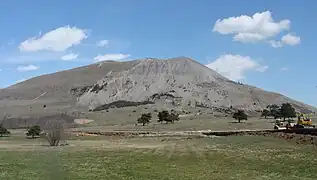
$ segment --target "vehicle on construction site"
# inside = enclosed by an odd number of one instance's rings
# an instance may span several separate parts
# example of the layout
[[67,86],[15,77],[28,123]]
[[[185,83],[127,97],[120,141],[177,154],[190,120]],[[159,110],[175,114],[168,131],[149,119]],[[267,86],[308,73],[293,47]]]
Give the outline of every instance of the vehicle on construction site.
[[279,119],[276,120],[275,124],[274,129],[284,129],[301,128],[315,128],[315,125],[313,125],[312,120],[312,114],[308,115],[301,113],[297,113],[297,120],[295,123],[294,120],[287,120],[286,122]]

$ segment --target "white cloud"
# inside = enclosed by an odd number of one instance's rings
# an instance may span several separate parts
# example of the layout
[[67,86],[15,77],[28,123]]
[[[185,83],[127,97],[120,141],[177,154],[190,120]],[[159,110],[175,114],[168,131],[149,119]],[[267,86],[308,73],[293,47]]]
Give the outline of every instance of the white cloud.
[[95,61],[98,62],[108,60],[123,60],[129,57],[131,55],[127,54],[106,54],[104,55],[99,55],[95,57],[94,58]]
[[20,43],[19,48],[21,51],[30,52],[38,51],[42,50],[57,51],[63,51],[73,46],[81,43],[81,41],[87,38],[87,33],[85,30],[74,27],[66,26],[62,27],[60,27],[44,34],[36,37],[32,37]]
[[18,66],[16,70],[20,72],[33,71],[37,70],[41,67],[33,65],[27,65],[25,66]]
[[256,71],[263,72],[267,70],[269,66],[263,66],[258,63],[248,56],[234,55],[230,54],[226,54],[219,57],[219,58],[212,62],[206,65],[207,67],[216,71],[220,74],[232,80],[240,80],[245,78],[245,73],[248,71]]
[[236,17],[231,17],[224,19],[218,19],[214,25],[213,32],[217,32],[221,34],[226,35],[232,34],[234,41],[237,41],[245,43],[262,41],[273,37],[286,30],[289,30],[291,21],[286,19],[277,22],[273,19],[270,11],[266,11],[261,13],[256,13],[252,16],[243,15]]
[[98,42],[97,41],[97,46],[103,47],[108,45],[109,41],[107,40],[102,40]]
[[256,33],[239,33],[237,34],[233,37],[234,42],[235,41],[237,41],[245,43],[252,43],[264,40],[267,38],[264,35]]
[[70,54],[67,54],[61,57],[61,60],[67,61],[72,60],[74,60],[78,58],[78,54],[72,53],[68,53]]
[[290,34],[286,34],[288,35],[284,35],[281,40],[283,44],[285,44],[293,46],[299,44],[301,40],[300,37]]
[[279,41],[272,40],[268,42],[270,43],[272,47],[277,48],[284,47],[282,46],[287,45],[294,46],[300,44],[301,39],[300,38],[300,37],[293,35],[289,34],[285,34],[287,35],[282,36],[281,40]]

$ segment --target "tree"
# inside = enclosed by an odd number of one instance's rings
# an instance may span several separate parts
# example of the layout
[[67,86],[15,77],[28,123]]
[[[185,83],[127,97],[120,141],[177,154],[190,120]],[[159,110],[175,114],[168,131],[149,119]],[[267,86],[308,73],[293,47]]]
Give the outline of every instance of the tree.
[[10,135],[11,134],[10,131],[8,131],[5,127],[4,128],[2,124],[0,124],[0,137],[2,137],[4,135]]
[[26,134],[27,136],[31,136],[33,139],[35,136],[39,136],[41,132],[40,126],[36,125],[34,126],[32,126],[28,131]]
[[283,103],[280,110],[281,114],[281,118],[282,116],[285,121],[285,118],[291,118],[296,117],[296,112],[295,110],[290,103]]
[[158,122],[161,122],[161,124],[164,122],[166,122],[167,125],[170,121],[170,123],[174,123],[175,121],[179,121],[179,114],[175,113],[174,109],[173,111],[172,109],[170,114],[167,110],[164,110],[158,113]]
[[165,110],[164,110],[158,113],[158,122],[162,123],[161,124],[165,121],[167,122],[169,114],[169,112]]
[[244,114],[246,113],[242,110],[239,110],[233,114],[233,118],[237,120],[238,120],[239,124],[241,121],[242,120],[247,120],[247,114]]
[[270,111],[270,116],[273,116],[275,120],[276,119],[281,117],[281,107],[275,104],[271,104],[273,105],[268,105],[267,107]]
[[268,118],[266,117],[271,115],[269,110],[268,109],[264,109],[262,112],[261,117],[265,117],[265,119]]
[[152,119],[151,113],[143,113],[140,118],[137,119],[138,124],[139,123],[142,123],[143,126],[146,126],[144,125],[150,123],[151,117]]
[[179,114],[173,113],[169,114],[169,115],[167,119],[168,122],[170,122],[174,123],[174,121],[179,121]]

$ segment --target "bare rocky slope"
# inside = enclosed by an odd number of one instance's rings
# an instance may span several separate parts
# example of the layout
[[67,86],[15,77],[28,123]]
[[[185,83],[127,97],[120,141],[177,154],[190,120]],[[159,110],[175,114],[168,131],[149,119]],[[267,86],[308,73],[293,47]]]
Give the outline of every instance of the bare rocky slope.
[[165,103],[180,107],[191,106],[196,106],[208,108],[223,108],[236,109],[241,108],[250,111],[258,111],[263,109],[269,104],[280,104],[284,102],[290,102],[296,109],[306,113],[309,112],[317,112],[316,108],[294,100],[280,94],[266,91],[252,86],[239,84],[230,80],[201,64],[189,58],[182,57],[163,60],[150,58],[146,59],[123,62],[107,61],[51,74],[36,77],[4,89],[0,89],[0,101],[5,100],[9,101],[16,100],[30,100],[35,99],[57,101],[68,99],[72,100],[76,99],[79,106],[95,108],[105,104],[110,104],[118,101],[145,102]]
[[4,89],[0,89],[0,100],[31,100],[41,96],[41,99],[51,99],[59,101],[60,100],[69,99],[73,98],[74,94],[70,93],[70,90],[87,86],[91,85],[95,83],[99,80],[104,77],[104,75],[110,71],[122,71],[127,69],[132,68],[135,62],[130,62],[122,63],[114,61],[104,61],[104,62],[92,64],[90,65],[63,71],[58,72],[50,74],[39,76],[14,85]]
[[271,104],[280,104],[284,102],[290,102],[296,109],[306,113],[311,112],[316,112],[316,108],[291,99],[280,94],[266,91],[252,86],[239,84],[228,79],[222,76],[216,72],[197,62],[189,58],[175,58],[167,60],[151,59],[139,60],[133,61],[133,67],[124,70],[108,72],[105,77],[92,86],[84,90],[80,95],[78,105],[88,106],[95,108],[101,105],[111,103],[122,100],[138,102],[147,101],[153,102],[162,101],[173,104],[176,106],[196,106],[210,108],[215,108],[219,107],[233,109],[244,109],[248,111],[259,111]]

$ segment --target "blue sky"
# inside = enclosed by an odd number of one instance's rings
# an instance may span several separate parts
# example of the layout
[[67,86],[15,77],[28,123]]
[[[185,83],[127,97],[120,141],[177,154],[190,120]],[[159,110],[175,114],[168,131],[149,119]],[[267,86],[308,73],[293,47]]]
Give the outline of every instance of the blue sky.
[[315,25],[317,14],[315,10],[317,3],[313,1],[288,1],[284,0],[276,1],[270,0],[260,1],[242,0],[238,1],[182,0],[96,0],[92,1],[58,0],[50,1],[40,0],[24,1],[12,0],[1,2],[0,11],[1,32],[0,37],[0,87],[5,87],[18,81],[39,75],[88,64],[107,59],[125,60],[148,57],[163,58],[182,56],[188,56],[232,79],[284,94],[292,98],[317,106],[317,91],[315,78],[313,74],[317,64],[314,53],[317,46],[317,38],[314,34],[317,30]]

